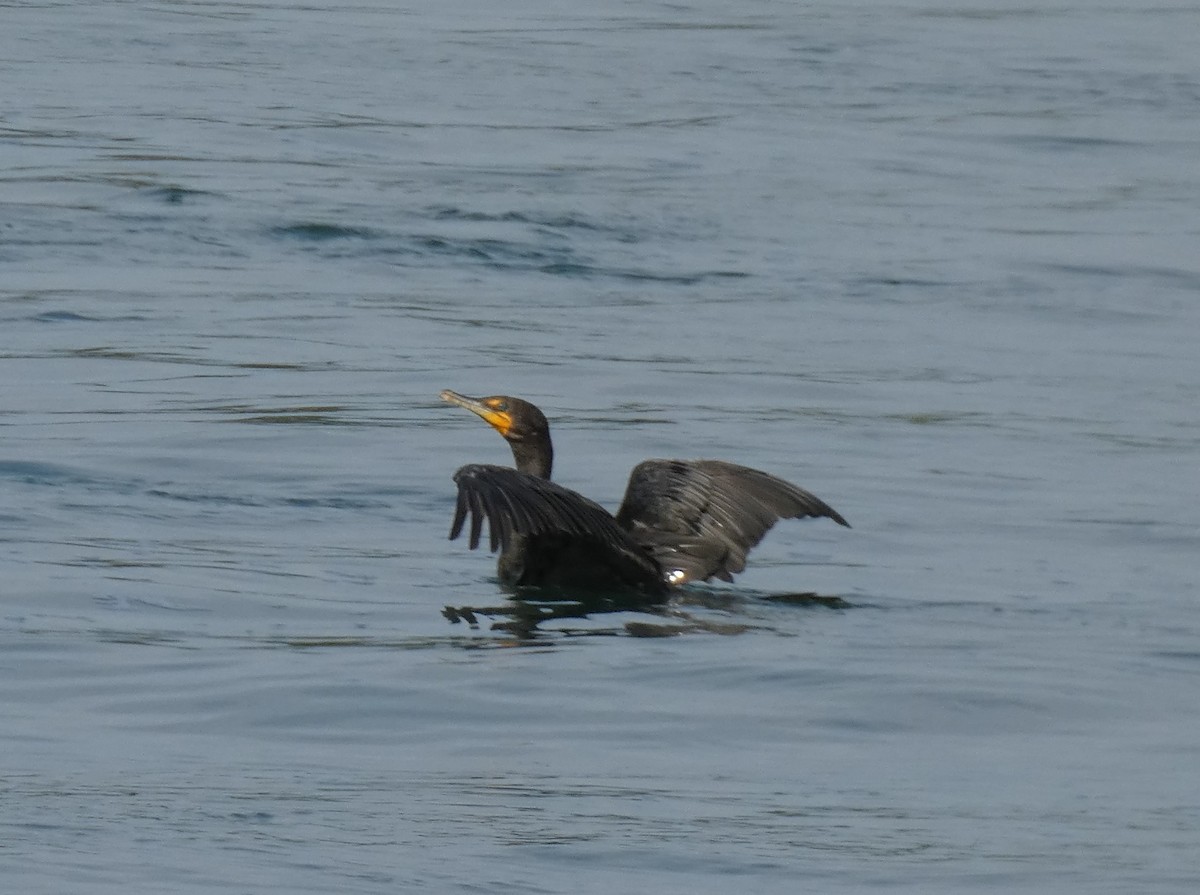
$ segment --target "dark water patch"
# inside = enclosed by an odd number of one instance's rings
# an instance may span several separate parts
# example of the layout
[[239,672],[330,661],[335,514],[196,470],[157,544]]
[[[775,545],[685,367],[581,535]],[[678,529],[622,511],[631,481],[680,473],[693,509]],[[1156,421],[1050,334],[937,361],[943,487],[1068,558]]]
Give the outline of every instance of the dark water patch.
[[189,503],[201,503],[249,508],[254,507],[263,507],[268,505],[268,501],[243,495],[233,495],[212,493],[186,492],[161,488],[149,488],[145,493],[152,497]]
[[417,404],[423,411],[412,419],[397,419],[393,417],[382,419],[349,418],[343,415],[360,409],[351,406],[338,404],[321,405],[268,406],[237,403],[196,403],[184,401],[176,403],[173,412],[188,414],[195,413],[220,415],[226,417],[222,422],[257,424],[286,423],[312,423],[331,426],[386,426],[407,427],[414,424],[424,425],[430,422],[423,410],[435,404]]
[[650,234],[646,227],[631,219],[615,223],[578,212],[530,211],[513,210],[498,212],[475,211],[456,206],[433,206],[424,210],[425,217],[440,223],[503,225],[517,225],[527,231],[549,238],[572,236],[583,239],[605,237],[620,245],[632,245],[644,241]]
[[151,319],[143,315],[123,314],[110,316],[93,314],[88,314],[67,310],[56,310],[42,312],[28,316],[5,318],[0,318],[0,320],[26,320],[38,323],[55,324],[84,323],[140,323],[147,322]]
[[223,365],[239,369],[260,370],[296,371],[308,372],[337,370],[339,365],[334,362],[306,363],[276,362],[255,361],[251,362],[232,362]]
[[0,461],[0,477],[14,479],[31,484],[57,484],[76,483],[87,480],[74,471],[64,467],[32,461]]
[[99,318],[83,315],[75,312],[67,311],[47,311],[35,315],[29,319],[39,322],[50,323],[73,322],[98,322]]
[[110,346],[94,346],[85,348],[70,349],[61,353],[67,356],[82,358],[99,358],[117,360],[147,361],[159,363],[182,364],[191,364],[206,363],[198,357],[157,351],[145,351],[117,348]]
[[294,424],[332,426],[348,426],[361,424],[318,413],[294,412],[273,412],[268,414],[254,415],[242,417],[229,421],[237,423],[256,425],[285,425]]
[[458,237],[445,234],[422,234],[400,235],[365,228],[323,224],[305,223],[274,228],[271,232],[272,236],[323,246],[330,257],[376,258],[397,261],[405,267],[420,259],[444,259],[477,263],[496,270],[535,270],[552,267],[557,264],[584,264],[572,249],[564,247],[491,237]]
[[823,595],[812,592],[800,593],[767,594],[761,598],[766,602],[801,607],[823,607],[831,609],[841,609],[850,608],[853,604],[839,596]]
[[343,510],[356,510],[389,508],[393,505],[385,501],[360,498],[332,497],[326,498],[289,498],[279,501],[282,505],[301,508],[323,508]]
[[1122,526],[1143,527],[1158,526],[1163,524],[1162,520],[1153,518],[1138,518],[1094,517],[1069,515],[1061,517],[1062,521],[1077,524],[1109,526]]
[[102,490],[120,493],[130,493],[138,488],[137,483],[127,480],[107,479],[70,467],[34,461],[16,460],[0,460],[0,479],[9,479],[27,484],[52,487],[84,488],[90,490]]
[[[5,317],[0,320],[26,320],[45,323],[95,322],[114,323],[135,323],[146,322],[153,319],[144,315],[127,313],[107,314],[96,313],[92,306],[99,304],[114,304],[129,300],[130,294],[123,292],[113,292],[102,289],[39,289],[8,292],[0,292],[0,305],[22,310],[26,312]],[[33,310],[51,303],[61,306],[47,310]],[[88,307],[86,312],[77,308]]]
[[212,195],[206,191],[188,188],[176,185],[165,185],[147,189],[144,194],[149,199],[170,205],[179,205],[197,200]]
[[166,567],[164,563],[160,562],[145,561],[92,557],[85,557],[74,561],[61,561],[57,564],[66,566],[71,565],[83,567],[94,567],[110,569],[143,568],[162,568]]
[[74,178],[75,182],[101,184],[133,191],[136,198],[157,204],[180,205],[204,198],[219,195],[210,191],[191,188],[172,183],[165,183],[149,177],[127,174],[102,173],[98,175],[83,174]]
[[1006,136],[995,138],[1000,142],[1019,147],[1058,152],[1077,152],[1108,148],[1135,149],[1145,145],[1140,142],[1107,138],[1070,136],[1047,134],[1031,134]]
[[[457,314],[430,313],[422,314],[409,313],[404,316],[436,323],[494,331],[507,331],[517,333],[543,333],[552,331],[553,327],[532,317],[521,315],[514,315],[510,318],[463,317]],[[529,356],[528,352],[524,352],[521,358],[524,363],[558,365],[561,361],[543,357]],[[504,352],[503,345],[492,348],[478,347],[477,351]],[[484,303],[477,301],[476,305]]]
[[1121,449],[1135,449],[1139,451],[1158,451],[1190,454],[1200,447],[1200,435],[1189,437],[1183,437],[1162,435],[1156,436],[1106,431],[1088,431],[1081,433],[1090,439]]
[[[924,383],[942,383],[954,385],[975,385],[994,381],[994,376],[962,368],[940,367],[925,367],[915,366],[901,369],[884,369],[875,373],[874,381]],[[868,378],[863,376],[860,381]]]
[[268,231],[275,237],[310,242],[322,242],[353,239],[364,240],[381,238],[384,234],[366,227],[335,224],[324,222],[309,221],[277,226]]
[[185,632],[145,631],[124,631],[107,629],[95,630],[95,637],[99,642],[132,646],[143,646],[168,647],[193,650],[200,647],[188,642],[193,638]]
[[[653,417],[644,415],[624,417],[615,417],[598,414],[594,415],[587,413],[578,414],[564,413],[556,413],[555,420],[564,423],[569,423],[577,428],[586,429],[606,429],[616,426],[625,426],[638,428],[648,425],[677,425],[679,421],[666,417]],[[663,412],[671,412],[669,408]]]
[[382,128],[387,130],[432,127],[431,123],[424,121],[385,119],[372,116],[322,113],[299,121],[276,121],[266,125],[272,130],[280,131],[297,130],[341,129],[364,128]]
[[691,584],[672,595],[671,606],[698,608],[716,611],[734,616],[752,614],[764,604],[810,608],[846,609],[859,605],[836,595],[824,595],[814,592],[771,592],[738,586],[726,587],[709,584]]
[[[793,419],[835,424],[861,424],[865,422],[882,422],[921,426],[952,425],[998,429],[1009,429],[1019,424],[1035,422],[1012,414],[1002,415],[978,411],[930,410],[915,410],[899,412],[854,412],[823,407],[775,407],[713,408],[695,404],[695,410],[743,418],[750,421],[765,422]],[[674,423],[673,419],[647,420],[647,422]],[[822,377],[804,377],[819,381],[839,381],[826,380]],[[671,408],[665,408],[663,413],[675,413]],[[724,375],[758,375],[740,373]],[[914,381],[927,381],[919,378]]]
[[944,8],[913,9],[907,14],[920,18],[945,19],[959,19],[985,21],[992,21],[1008,19],[1016,19],[1035,18],[1040,21],[1063,17],[1064,13],[1056,13],[1039,6],[1019,6],[1012,8],[1001,8],[997,7],[977,8],[964,5]]
[[847,296],[885,303],[898,302],[908,304],[917,299],[924,301],[944,301],[959,300],[961,296],[962,284],[949,281],[917,277],[905,277],[897,275],[859,276],[847,282],[845,289]]
[[394,259],[406,267],[419,259],[465,261],[498,271],[531,272],[575,279],[612,279],[634,283],[647,282],[681,285],[750,277],[749,271],[729,269],[674,271],[607,265],[558,241],[560,230],[607,231],[623,242],[637,242],[637,235],[573,216],[538,216],[521,212],[492,214],[466,211],[453,206],[432,210],[433,219],[449,222],[523,225],[540,231],[541,240],[499,238],[495,236],[468,236],[437,233],[402,235],[361,227],[311,222],[274,227],[270,235],[326,247],[331,257],[345,257]]
[[413,238],[415,246],[426,254],[468,259],[483,262],[494,268],[544,269],[559,264],[582,264],[573,251],[565,247],[557,247],[493,238],[456,238],[438,235],[427,235]]
[[580,214],[540,214],[532,212],[513,211],[494,213],[471,211],[455,206],[434,206],[426,210],[427,215],[436,221],[457,221],[473,223],[513,223],[527,225],[554,230],[581,230],[589,232],[614,234],[633,242],[635,238],[629,231],[592,220]]
[[239,637],[227,638],[247,648],[282,648],[298,650],[350,649],[401,650],[405,651],[439,649],[449,647],[459,649],[486,649],[512,645],[492,638],[465,636],[438,636],[382,637],[353,635],[316,634],[305,636],[253,637]]
[[927,411],[921,412],[890,414],[884,414],[882,418],[911,423],[915,425],[934,425],[950,423],[963,423],[981,425],[992,425],[989,415],[979,412]]
[[[159,600],[151,600],[126,596],[105,595],[95,597],[93,603],[107,610],[127,612],[147,609],[175,613],[198,614],[211,614],[212,610],[206,607],[193,605],[175,605]],[[145,564],[153,568],[165,568],[165,565],[153,564]]]
[[[98,642],[134,646],[163,647],[193,651],[224,647],[240,650],[296,650],[300,651],[341,650],[421,651],[445,649],[463,650],[500,649],[525,646],[543,649],[554,648],[552,643],[517,642],[513,638],[454,633],[443,635],[380,636],[333,633],[320,633],[288,635],[270,634],[266,635],[218,633],[207,632],[197,628],[181,630],[150,628],[133,628],[95,627],[84,630],[37,626],[21,628],[21,635],[55,640],[80,638],[93,639]],[[148,608],[162,609],[193,615],[211,615],[213,610],[203,607],[184,608],[146,604]]]
[[325,496],[295,497],[255,497],[243,494],[233,495],[222,493],[191,491],[166,487],[158,487],[145,490],[148,496],[187,503],[211,504],[249,508],[289,507],[303,509],[313,508],[358,511],[370,509],[384,509],[393,506],[390,502],[370,497]]
[[[140,153],[122,152],[120,153],[108,153],[105,157],[117,161],[152,162],[179,162],[201,165],[212,161],[208,157],[199,155],[179,153],[175,154],[147,152]],[[226,161],[232,162],[237,161],[247,163],[261,163],[262,159],[252,158],[231,158]],[[143,180],[143,185],[149,185],[153,181]],[[307,164],[303,162],[292,162],[292,164]]]
[[339,365],[331,361],[312,363],[265,361],[234,361],[162,351],[154,351],[125,348],[104,345],[72,349],[52,353],[57,355],[91,359],[101,359],[212,367],[245,370],[268,370],[302,372],[319,372],[339,369]]
[[621,31],[670,31],[693,32],[748,32],[772,30],[773,25],[765,21],[713,22],[694,22],[663,20],[642,20],[608,27],[606,30]]
[[[1074,264],[1058,262],[1030,263],[1030,267],[1056,274],[1102,279],[1136,278],[1159,283],[1163,286],[1200,294],[1200,272],[1194,270],[1131,264],[1117,265],[1095,264]],[[1139,308],[1130,308],[1130,314],[1136,313]]]
[[[629,356],[613,354],[603,354],[588,352],[573,352],[570,357],[575,360],[595,361],[601,364],[633,364],[639,366],[678,368],[695,367],[702,363],[712,363],[692,355],[671,355],[651,354],[643,356]],[[713,375],[727,376],[726,371],[714,370],[694,369],[687,372],[698,376]]]
[[534,272],[573,279],[613,279],[631,282],[652,282],[681,285],[692,285],[712,279],[742,278],[750,275],[744,271],[722,270],[687,272],[665,272],[603,265],[565,246],[553,246],[492,238],[453,238],[445,236],[426,236],[418,238],[417,245],[427,255],[469,260],[498,271]]
[[[7,140],[19,141],[28,145],[40,145],[36,141],[61,141],[74,142],[84,139],[90,139],[94,136],[86,131],[64,128],[35,128],[0,126],[0,136]],[[16,180],[35,179],[31,178],[3,177],[0,181],[11,182]]]
[[702,115],[687,117],[653,118],[624,122],[621,127],[625,130],[706,127],[723,123],[734,120],[735,116],[729,115]]
[[1177,662],[1192,666],[1194,671],[1200,671],[1200,651],[1196,650],[1160,650],[1149,653],[1151,656],[1167,660],[1173,662]]
[[727,636],[743,634],[758,626],[748,624],[693,619],[685,622],[655,623],[636,621],[626,622],[623,627],[624,632],[630,636],[641,638],[656,638],[675,637],[687,634],[711,634]]
[[745,271],[722,270],[702,271],[686,273],[670,273],[647,270],[607,267],[589,264],[571,263],[554,263],[539,268],[540,272],[557,276],[564,276],[574,278],[610,278],[632,282],[649,282],[676,285],[696,285],[710,280],[735,279],[747,278],[751,275]]

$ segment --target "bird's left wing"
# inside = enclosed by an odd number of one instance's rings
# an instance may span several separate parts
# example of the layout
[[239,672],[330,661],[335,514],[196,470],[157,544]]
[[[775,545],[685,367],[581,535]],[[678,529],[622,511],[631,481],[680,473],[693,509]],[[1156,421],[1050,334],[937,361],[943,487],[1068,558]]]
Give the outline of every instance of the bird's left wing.
[[475,549],[480,543],[483,521],[488,521],[490,550],[507,549],[513,535],[531,535],[560,533],[601,542],[618,550],[641,552],[641,548],[603,507],[576,492],[545,479],[502,466],[482,464],[467,464],[453,475],[458,487],[457,505],[449,536],[451,540],[458,537],[470,516],[469,548]]
[[746,555],[780,518],[827,517],[842,525],[849,525],[837,511],[808,491],[762,471],[718,460],[647,460],[634,468],[616,521],[656,558],[671,585],[717,578],[728,581],[745,567]]

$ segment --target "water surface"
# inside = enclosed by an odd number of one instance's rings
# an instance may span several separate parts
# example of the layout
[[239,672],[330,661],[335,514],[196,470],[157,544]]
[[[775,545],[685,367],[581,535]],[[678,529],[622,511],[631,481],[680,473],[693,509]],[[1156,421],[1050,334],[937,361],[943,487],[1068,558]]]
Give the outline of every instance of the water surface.
[[[1196,577],[1200,292],[1196,10],[1185,4],[1003,8],[978,3],[609,5],[587,9],[465,3],[443,6],[68,2],[5,8],[0,73],[13,98],[0,119],[0,360],[6,384],[0,418],[1,879],[19,892],[480,892],[1194,891],[1200,879],[1200,648]],[[559,481],[615,507],[630,467],[645,456],[722,457],[770,470],[813,490],[851,520],[849,532],[822,520],[780,524],[733,587],[695,588],[660,614],[628,612],[549,622],[532,639],[444,618],[443,606],[504,606],[491,558],[446,540],[459,464],[506,461],[505,444],[476,419],[436,400],[445,389],[527,396],[553,419]],[[771,598],[812,591],[847,607]]]

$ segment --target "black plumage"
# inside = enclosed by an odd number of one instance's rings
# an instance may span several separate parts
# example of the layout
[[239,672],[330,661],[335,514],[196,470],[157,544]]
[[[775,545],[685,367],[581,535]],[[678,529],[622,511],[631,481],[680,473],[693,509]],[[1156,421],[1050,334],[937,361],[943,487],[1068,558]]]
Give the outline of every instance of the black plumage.
[[498,573],[509,585],[636,589],[655,597],[665,596],[673,586],[716,578],[727,581],[745,568],[747,554],[780,518],[827,517],[847,527],[846,519],[813,494],[765,472],[719,460],[647,460],[634,467],[621,505],[615,517],[597,503],[550,480],[554,454],[547,420],[537,407],[520,399],[500,395],[475,400],[447,390],[440,397],[482,416],[510,443],[517,468],[479,464],[465,465],[454,474],[459,496],[449,538],[457,538],[470,520],[469,548],[478,547],[486,520],[491,551],[500,550]]

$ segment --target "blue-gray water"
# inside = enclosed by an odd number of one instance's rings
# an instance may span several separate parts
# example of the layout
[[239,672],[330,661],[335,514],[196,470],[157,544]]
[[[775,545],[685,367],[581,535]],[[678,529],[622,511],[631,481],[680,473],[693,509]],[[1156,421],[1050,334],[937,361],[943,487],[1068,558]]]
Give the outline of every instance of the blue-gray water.
[[[0,12],[0,589],[0,883],[19,893],[300,892],[1188,892],[1200,886],[1200,511],[1200,217],[1200,14],[1193,3],[864,3],[316,4],[214,2],[7,4]],[[457,465],[508,460],[504,443],[475,417],[436,401],[441,388],[512,393],[540,402],[555,423],[560,481],[614,506],[630,467],[645,456],[724,457],[770,470],[816,491],[856,526],[790,521],[773,530],[735,586],[695,590],[663,617],[633,613],[551,624],[533,642],[443,619],[443,605],[503,605],[490,557],[446,541]],[[772,602],[768,595],[802,590],[845,599],[846,609]],[[676,637],[635,638],[639,623],[678,626]]]

